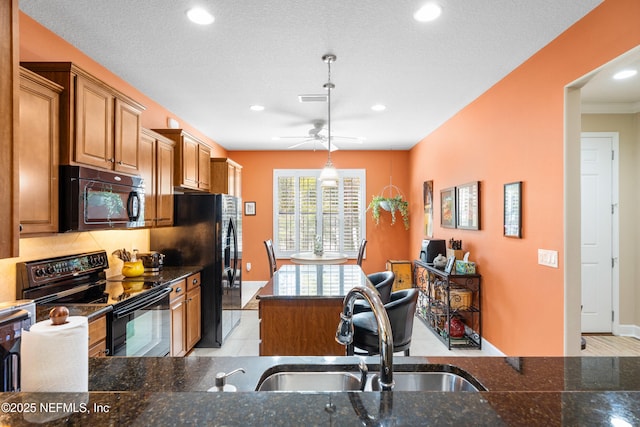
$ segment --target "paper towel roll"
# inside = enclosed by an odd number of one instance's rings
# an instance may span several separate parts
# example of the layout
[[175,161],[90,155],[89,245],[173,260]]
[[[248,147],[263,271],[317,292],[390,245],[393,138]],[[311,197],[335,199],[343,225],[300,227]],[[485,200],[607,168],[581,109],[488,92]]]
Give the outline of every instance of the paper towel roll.
[[88,322],[86,317],[78,316],[70,316],[65,324],[55,325],[49,320],[39,322],[30,327],[30,331],[23,331],[21,346],[21,390],[27,392],[88,392]]

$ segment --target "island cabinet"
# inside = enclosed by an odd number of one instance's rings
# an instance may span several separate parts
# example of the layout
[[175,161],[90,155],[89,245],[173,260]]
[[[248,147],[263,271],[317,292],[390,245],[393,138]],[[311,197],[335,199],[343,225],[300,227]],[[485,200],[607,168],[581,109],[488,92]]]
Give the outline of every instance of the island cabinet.
[[107,356],[108,352],[106,342],[107,331],[106,327],[107,323],[106,316],[102,316],[88,323],[89,343],[89,349],[88,353],[89,357],[102,357]]
[[23,66],[62,86],[63,90],[60,97],[60,164],[79,164],[107,170],[132,174],[139,174],[139,145],[141,125],[141,115],[144,107],[134,100],[103,82],[70,62],[22,62]]
[[416,310],[418,315],[435,335],[450,349],[455,348],[470,348],[481,349],[482,344],[481,293],[481,276],[477,274],[451,274],[419,260],[414,260],[414,275],[416,286],[420,291]]
[[145,225],[153,227],[166,226],[172,226],[174,209],[173,198],[174,156],[174,142],[155,132],[143,128],[140,141],[140,174],[144,181],[145,191]]
[[20,106],[19,122],[20,126],[19,141],[19,175],[20,179],[19,212],[21,235],[58,232],[58,180],[59,160],[58,156],[59,142],[58,126],[59,114],[59,96],[64,88],[26,69],[20,68],[20,88],[19,92]]
[[174,178],[174,185],[190,190],[209,191],[210,187],[210,162],[211,148],[197,138],[182,129],[154,129],[154,131],[168,138],[176,143]]
[[210,191],[213,193],[218,193],[227,194],[238,197],[241,197],[241,188],[242,166],[239,164],[228,158],[211,158],[211,187]]
[[184,356],[190,351],[201,338],[201,277],[200,273],[195,273],[184,279],[179,280],[172,284],[172,291],[170,295],[171,325],[171,356]]

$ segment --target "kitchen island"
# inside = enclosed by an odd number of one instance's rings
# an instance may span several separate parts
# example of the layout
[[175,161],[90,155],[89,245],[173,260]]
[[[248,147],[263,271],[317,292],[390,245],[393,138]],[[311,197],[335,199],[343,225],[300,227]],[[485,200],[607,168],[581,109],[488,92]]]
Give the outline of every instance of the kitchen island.
[[[91,358],[89,368],[89,393],[85,395],[61,394],[2,393],[3,406],[0,421],[3,425],[29,425],[26,420],[42,419],[52,420],[50,425],[233,425],[251,426],[278,425],[420,425],[525,425],[530,426],[579,425],[640,425],[640,357],[605,358],[596,357],[582,358],[422,357],[396,357],[395,371],[416,369],[427,364],[454,365],[473,375],[489,392],[326,392],[314,393],[258,392],[254,391],[263,373],[279,365],[336,365],[341,368],[358,366],[359,357],[314,357],[154,358]],[[216,372],[228,372],[243,367],[247,373],[237,373],[228,378],[228,383],[237,386],[238,392],[206,392],[214,385]],[[77,405],[75,413],[64,415],[61,403],[75,397],[84,398],[85,405]],[[371,373],[378,368],[379,357],[366,357]],[[35,413],[27,412],[37,402]]]
[[260,356],[346,355],[345,347],[335,342],[335,334],[339,321],[345,295],[355,286],[363,286],[369,280],[358,265],[339,265],[317,264],[315,265],[285,265],[275,272],[272,278],[258,293],[260,326]]

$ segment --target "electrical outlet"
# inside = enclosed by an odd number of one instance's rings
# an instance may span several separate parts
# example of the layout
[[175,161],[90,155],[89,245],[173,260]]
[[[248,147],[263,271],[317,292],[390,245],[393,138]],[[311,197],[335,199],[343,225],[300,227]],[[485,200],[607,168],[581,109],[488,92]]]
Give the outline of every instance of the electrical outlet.
[[252,262],[248,262],[244,265],[246,265],[246,269],[247,271],[251,271],[252,266],[251,263]]
[[555,268],[558,268],[558,251],[542,249],[538,249],[538,264]]

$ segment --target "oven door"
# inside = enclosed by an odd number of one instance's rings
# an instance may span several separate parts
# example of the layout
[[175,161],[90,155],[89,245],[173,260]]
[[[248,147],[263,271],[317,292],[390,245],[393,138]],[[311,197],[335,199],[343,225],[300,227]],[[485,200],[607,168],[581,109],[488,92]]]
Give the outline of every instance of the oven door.
[[115,307],[111,315],[112,319],[108,338],[110,346],[109,351],[112,356],[140,356],[161,357],[166,356],[170,353],[171,335],[171,318],[169,302],[169,294],[172,288],[165,288],[158,292],[151,292],[151,295],[145,295],[122,307]]

